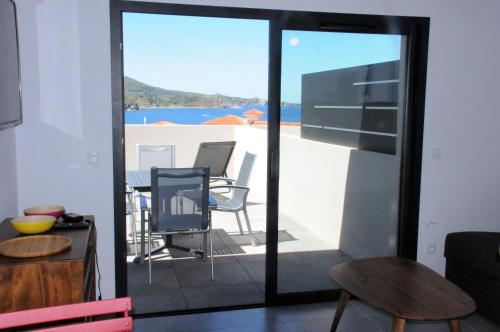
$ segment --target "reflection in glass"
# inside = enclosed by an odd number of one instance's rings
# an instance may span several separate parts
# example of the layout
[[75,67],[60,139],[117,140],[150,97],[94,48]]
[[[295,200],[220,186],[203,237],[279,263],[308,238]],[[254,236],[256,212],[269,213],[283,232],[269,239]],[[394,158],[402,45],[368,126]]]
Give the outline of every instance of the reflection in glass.
[[338,288],[328,277],[328,269],[342,262],[363,257],[396,255],[397,216],[398,152],[400,129],[400,65],[402,37],[398,35],[384,35],[305,31],[284,31],[282,35],[282,63],[281,92],[279,229],[287,231],[295,240],[278,243],[278,293],[320,290]]

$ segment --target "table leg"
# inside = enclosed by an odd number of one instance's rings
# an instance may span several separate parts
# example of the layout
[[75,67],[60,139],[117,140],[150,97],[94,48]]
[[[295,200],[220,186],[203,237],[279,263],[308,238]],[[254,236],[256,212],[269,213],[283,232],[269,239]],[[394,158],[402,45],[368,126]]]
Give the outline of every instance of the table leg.
[[449,321],[449,328],[451,332],[460,332],[462,331],[461,327],[460,320],[456,319]]
[[143,264],[145,260],[144,257],[145,259],[145,213],[144,209],[141,208],[141,225],[140,229],[141,235],[141,248],[140,259],[140,263]]
[[349,299],[350,295],[346,290],[342,290],[342,291],[336,310],[333,322],[331,326],[330,332],[335,332],[339,324],[341,317]]
[[204,260],[206,259],[208,255],[207,256],[208,250],[207,251],[208,246],[207,237],[207,233],[203,233],[203,252],[202,257]]
[[394,317],[393,319],[392,332],[403,332],[405,328],[405,326],[406,320],[398,317]]

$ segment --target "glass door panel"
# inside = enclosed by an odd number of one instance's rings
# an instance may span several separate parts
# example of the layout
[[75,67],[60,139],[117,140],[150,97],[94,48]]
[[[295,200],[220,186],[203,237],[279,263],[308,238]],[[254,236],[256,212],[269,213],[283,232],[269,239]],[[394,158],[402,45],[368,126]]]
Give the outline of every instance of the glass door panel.
[[[123,63],[125,138],[125,161],[126,179],[130,189],[127,203],[127,267],[128,295],[132,297],[136,314],[142,314],[259,304],[265,302],[265,292],[267,153],[269,21],[264,20],[124,12],[123,17]],[[171,236],[147,236],[148,223],[142,210],[151,206],[149,171],[154,166],[161,168],[173,168],[210,167],[212,202],[218,202],[211,212],[214,266],[214,280],[211,279],[210,259],[201,259],[208,250],[207,240],[203,234],[178,234]],[[152,284],[148,283],[148,249],[150,242],[152,255]],[[184,222],[172,220],[181,229],[194,227]],[[199,211],[192,202],[192,213]],[[182,201],[175,208],[183,209]]]
[[290,293],[334,289],[339,287],[328,277],[328,270],[334,265],[357,258],[397,255],[398,190],[399,184],[401,122],[404,102],[403,83],[404,37],[397,35],[369,34],[314,31],[282,30],[282,38],[279,188],[278,293]]

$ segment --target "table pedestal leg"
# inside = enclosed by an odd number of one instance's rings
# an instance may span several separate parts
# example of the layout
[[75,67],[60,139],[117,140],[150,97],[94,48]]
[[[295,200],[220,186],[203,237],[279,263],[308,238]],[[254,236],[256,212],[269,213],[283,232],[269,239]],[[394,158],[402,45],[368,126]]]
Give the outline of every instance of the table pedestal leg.
[[451,332],[460,332],[462,331],[461,327],[460,320],[456,319],[454,320],[450,320],[449,323],[449,327]]
[[393,319],[392,332],[403,332],[405,328],[405,326],[406,320],[398,317],[394,317]]
[[336,310],[333,322],[331,326],[330,332],[335,332],[339,324],[341,317],[349,299],[350,295],[347,291],[343,290],[340,297]]
[[203,252],[202,257],[205,261],[208,256],[207,254],[208,252],[208,246],[207,237],[207,233],[203,233]]
[[141,207],[141,227],[140,232],[141,232],[140,236],[141,240],[141,244],[140,263],[143,264],[144,264],[145,259],[145,212]]

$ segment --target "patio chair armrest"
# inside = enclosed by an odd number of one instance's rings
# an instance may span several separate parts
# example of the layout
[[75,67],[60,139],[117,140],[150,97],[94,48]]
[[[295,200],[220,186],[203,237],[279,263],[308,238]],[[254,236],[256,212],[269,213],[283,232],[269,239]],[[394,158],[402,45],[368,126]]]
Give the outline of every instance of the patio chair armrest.
[[209,177],[210,181],[224,181],[233,183],[237,180],[228,178],[222,177]]
[[233,189],[240,189],[248,191],[250,190],[250,188],[245,186],[233,185],[218,185],[214,186],[210,186],[209,190],[222,188]]
[[146,194],[148,193],[142,193],[132,188],[133,189],[132,192],[132,196],[134,197],[138,197],[142,195]]

